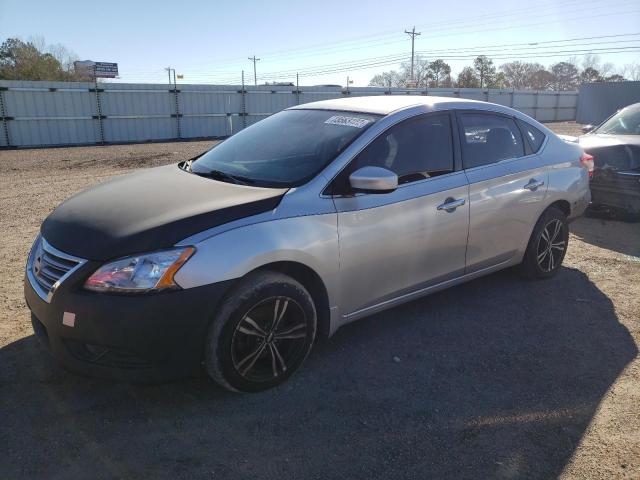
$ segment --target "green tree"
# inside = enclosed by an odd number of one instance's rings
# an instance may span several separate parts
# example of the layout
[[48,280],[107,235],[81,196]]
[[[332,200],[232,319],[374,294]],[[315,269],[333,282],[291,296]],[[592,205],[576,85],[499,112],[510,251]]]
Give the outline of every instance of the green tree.
[[496,69],[494,65],[493,66],[493,61],[486,56],[482,55],[476,58],[473,62],[474,68],[480,83],[480,88],[483,88],[488,85],[491,84],[496,73]]
[[599,72],[595,68],[591,67],[587,67],[580,73],[579,78],[579,83],[589,83],[598,82],[603,80]]
[[[396,87],[405,87],[412,83],[411,74],[411,66],[410,62],[403,62],[400,66],[400,70],[393,70],[376,75],[369,81],[369,86]],[[429,62],[428,60],[418,55],[415,59],[414,64],[414,76],[413,81],[417,87],[427,87]]]
[[491,78],[488,82],[487,85],[488,88],[500,89],[507,88],[508,84],[504,72],[499,72],[494,75]]
[[440,59],[434,61],[429,63],[427,72],[427,76],[429,80],[429,86],[434,88],[441,87],[446,87],[451,85],[451,67],[447,63]]
[[37,41],[25,42],[17,38],[7,38],[0,46],[0,79],[15,80],[39,80],[62,81],[77,80],[72,64],[73,55],[61,46],[51,47],[53,51],[45,51],[44,45],[37,45]]
[[480,81],[472,67],[464,67],[462,71],[458,75],[456,85],[459,88],[478,88],[480,85]]
[[551,89],[554,81],[554,74],[543,68],[533,73],[530,78],[529,88],[536,90],[547,90]]
[[604,81],[609,82],[620,82],[627,81],[627,80],[623,75],[617,74],[613,74],[604,78]]
[[572,62],[564,61],[555,64],[551,66],[551,72],[553,76],[552,85],[553,89],[561,91],[570,90],[575,90],[578,85],[579,75],[577,67]]
[[390,88],[397,87],[401,86],[402,79],[397,71],[393,70],[391,71],[383,72],[374,76],[369,82],[369,86],[374,86]]
[[500,69],[504,75],[506,87],[522,90],[523,89],[533,88],[534,79],[535,73],[544,70],[544,67],[538,63],[532,63],[515,61],[501,65]]

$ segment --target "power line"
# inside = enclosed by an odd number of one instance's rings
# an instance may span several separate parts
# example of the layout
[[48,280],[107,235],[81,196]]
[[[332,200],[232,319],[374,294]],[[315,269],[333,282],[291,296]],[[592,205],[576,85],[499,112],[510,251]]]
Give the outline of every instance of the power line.
[[[608,14],[600,15],[583,16],[574,18],[568,18],[566,17],[561,20],[563,22],[588,18],[616,15],[627,13],[636,13],[637,9],[633,11],[621,12],[613,12]],[[234,75],[233,72],[216,70],[217,71],[207,71],[207,75]],[[475,33],[491,31],[498,31],[503,30],[506,28],[489,28],[489,29],[470,31],[466,31],[466,33]],[[558,40],[547,42],[534,42],[540,45],[555,42],[561,43],[571,41],[570,39],[568,40]],[[598,38],[614,38],[619,35],[606,35],[608,36],[592,37],[581,37],[585,39]],[[456,50],[469,50],[465,48],[459,48],[457,49],[442,49],[438,52],[452,52]],[[356,48],[369,48],[374,44],[367,44]],[[605,7],[610,9],[611,4],[593,7],[598,8]],[[292,68],[294,69],[284,71],[301,71],[301,69]],[[520,26],[509,26],[505,29],[516,28]],[[278,71],[274,72],[269,72],[270,75],[281,73]],[[582,5],[590,2],[588,0],[583,2],[578,2]],[[448,26],[438,28],[445,29],[449,29],[449,24]],[[515,46],[519,44],[507,44],[507,46]],[[448,35],[446,34],[438,34],[440,37]],[[533,26],[538,25],[534,23],[526,26]],[[256,76],[254,71],[254,81],[256,81]],[[346,50],[353,50],[354,48],[343,49]],[[199,71],[192,71],[191,75]],[[437,29],[431,29],[430,31],[432,32]],[[547,8],[553,6],[548,4]],[[549,22],[544,22],[545,26]],[[567,4],[558,4],[563,6]],[[539,18],[540,14],[535,16]],[[397,43],[395,42],[386,42],[389,43]],[[455,29],[450,31],[455,32]],[[316,67],[308,67],[311,68],[318,68]],[[428,36],[424,38],[431,38]],[[620,4],[615,6],[621,6]],[[514,12],[510,13],[514,15]],[[552,23],[558,23],[557,22],[551,22]],[[453,22],[449,22],[450,25]],[[451,36],[453,33],[449,33]],[[623,37],[625,34],[621,34]]]
[[[297,72],[301,72],[306,69],[293,69],[282,71],[268,72],[261,76],[266,79],[271,79],[275,76],[281,76],[287,74],[291,75]],[[562,19],[562,21],[570,21],[588,18],[608,16],[630,13],[636,13],[640,10],[631,10],[633,11],[618,12],[614,12],[607,14],[575,17]],[[401,54],[396,54],[395,56],[391,56],[390,61],[381,65],[387,65],[397,63],[397,57]],[[476,33],[490,31],[497,31],[502,29],[486,29],[484,30],[478,30],[473,33]],[[557,42],[559,43],[571,41],[572,40],[556,40],[551,42]],[[614,35],[601,36],[601,37],[610,38],[614,38]],[[231,72],[217,72],[226,75],[231,74]],[[590,39],[597,38],[599,37],[583,37],[581,38]],[[317,66],[315,67],[308,67],[308,69],[318,68]],[[531,24],[527,26],[534,26],[537,24]],[[209,72],[212,74],[216,74],[216,72]],[[508,27],[512,29],[516,27]],[[638,35],[636,34],[628,34],[630,35]],[[537,42],[541,44],[545,42]],[[622,35],[628,35],[626,34],[619,34]],[[358,62],[356,60],[352,62]],[[310,74],[304,74],[308,76]],[[542,23],[547,24],[548,22]]]
[[[577,37],[569,39],[544,41],[533,44],[527,43],[496,44],[445,49],[421,50],[416,54],[439,58],[448,53],[452,53],[448,58],[456,59],[455,53],[462,51],[467,53],[464,58],[484,54],[489,56],[495,54],[488,48],[498,48],[501,55],[505,50],[523,54],[530,52],[543,52],[548,49],[566,48],[579,46],[602,45],[636,42],[640,40],[636,38],[624,40],[608,40],[604,42],[591,42],[575,43],[581,40],[591,40],[626,37],[638,37],[640,33],[628,33],[623,34],[581,37]],[[350,68],[365,63],[381,61],[385,61],[389,64],[398,62],[405,58],[403,53],[390,54],[390,55],[371,57],[343,62],[317,65],[299,69],[291,69],[267,72],[261,77],[268,77],[290,75],[297,73],[304,73],[322,68],[345,67]],[[234,77],[238,75],[233,72],[221,72],[191,71],[188,75],[204,75],[208,77]],[[570,46],[567,42],[573,42]],[[556,45],[561,42],[564,45]],[[607,49],[612,48],[607,45]],[[472,54],[468,52],[478,52]]]
[[[510,21],[508,26],[497,28],[493,25],[490,29],[469,30],[463,25],[457,28],[451,28],[452,25],[461,24],[477,25],[480,19],[486,19],[485,23],[493,19],[498,18],[531,13],[531,7],[499,14],[487,14],[474,17],[473,20],[463,19],[456,21],[447,21],[445,25],[428,26],[429,34],[423,38],[430,38],[448,36],[460,34],[462,35],[482,32],[506,30],[527,26],[546,25],[550,23],[563,23],[572,19],[565,16],[560,19],[538,23],[519,25]],[[327,54],[355,50],[377,46],[399,43],[404,40],[398,39],[393,41],[377,42],[367,42],[360,45],[341,47],[343,45],[353,43],[359,40],[350,40],[343,42],[337,42],[333,44],[327,44],[276,51],[269,54],[269,59],[286,56],[288,60],[312,55],[317,57],[318,53],[326,50]],[[557,15],[558,8],[565,7],[575,4],[582,6],[592,3],[599,4],[589,8],[590,12],[597,8],[605,8],[611,11],[612,3],[604,4],[599,0],[571,0],[559,4],[554,2],[536,7],[536,19],[552,15]],[[388,38],[389,34],[380,34],[376,35],[359,37],[363,39]],[[232,61],[221,60],[223,65],[228,66],[240,64],[240,60]],[[612,7],[622,7],[629,3],[633,5],[638,4],[634,1],[623,2]],[[545,14],[540,14],[541,10],[552,8],[555,11]],[[597,17],[602,15],[581,16],[574,19],[583,19]],[[603,16],[615,15],[619,13],[632,13],[630,12],[612,12]],[[293,52],[301,52],[304,54],[297,54]]]
[[[339,67],[349,68],[353,68],[363,64],[375,63],[379,63],[389,64],[396,63],[404,58],[404,54],[396,54],[382,57],[374,57],[346,62],[309,67],[305,69],[297,69],[269,72],[265,73],[262,77],[270,77],[274,75],[283,75],[297,73],[305,74],[319,69]],[[432,56],[441,59],[461,59],[474,58],[479,55],[494,56],[503,54],[504,49],[496,52],[491,51],[481,50],[488,47],[482,47],[468,48],[460,49],[451,49],[456,51],[461,50],[475,52],[462,55],[455,55],[454,51],[452,55],[434,55],[434,51],[424,50],[416,53],[426,56]],[[548,47],[540,47],[532,46],[510,49],[515,53],[519,53],[523,56],[531,56],[528,52],[538,52],[545,53],[546,49],[580,46],[581,44],[573,45],[552,45]],[[610,50],[614,48],[618,49],[633,48],[635,46],[629,47],[615,47],[593,48],[578,50],[565,50],[565,52],[582,52],[601,51]],[[599,45],[600,43],[590,41],[589,45]],[[500,48],[506,45],[496,45],[495,48]],[[634,39],[633,41],[640,41],[640,39]],[[436,53],[443,53],[443,51],[439,51]]]
[[[299,56],[317,55],[321,51],[330,50],[332,54],[338,51],[344,51],[394,43],[400,43],[404,41],[395,30],[382,33],[357,37],[340,42],[316,44],[290,49],[279,50],[263,53],[268,55],[270,59],[285,56],[290,58],[298,56],[293,52],[308,52],[308,54]],[[427,29],[431,32],[445,30],[451,30],[451,25],[462,24],[476,25],[479,21],[486,22],[498,18],[522,14],[531,14],[531,6],[498,14],[492,13],[476,16],[471,19],[448,20],[445,25],[434,25],[424,24],[419,26]],[[556,15],[558,9],[570,6],[575,4],[583,7],[588,4],[595,3],[600,5],[590,8],[606,8],[610,10],[612,6],[612,1],[603,6],[601,0],[568,0],[561,3],[555,1],[545,4],[536,5],[536,17],[539,18],[545,15],[540,13],[551,8],[555,11],[546,15]],[[368,40],[365,44],[354,47],[341,48],[342,45],[378,38],[388,38],[395,36],[396,40],[379,43],[373,43]],[[240,64],[244,61],[237,59],[220,59],[218,63],[229,65]],[[623,0],[623,2],[635,4],[635,0]],[[455,28],[452,33],[456,33],[461,29]]]
[[[564,57],[572,55],[590,53],[595,51],[612,54],[617,53],[633,53],[640,52],[640,45],[628,47],[618,47],[617,49],[605,50],[597,49],[575,50],[551,51],[538,54],[530,54],[526,57],[533,58],[546,58],[564,56]],[[330,73],[336,73],[353,70],[366,70],[374,67],[397,64],[397,60],[385,60],[351,65],[342,67],[324,69],[321,67],[314,71],[308,71],[299,74],[302,76],[312,76]],[[519,55],[507,54],[489,54],[486,55],[493,59],[505,60],[523,58]],[[449,56],[438,57],[439,59],[446,60],[470,60],[476,57],[476,53],[471,55]],[[290,73],[284,73],[282,74],[275,74],[271,76],[265,75],[265,77],[271,79],[279,77],[291,75]]]
[[[500,55],[506,49],[522,55],[529,50],[535,52],[543,49],[582,46],[633,42],[637,39],[617,40],[608,40],[604,42],[588,42],[580,44],[574,43],[581,40],[617,39],[625,37],[637,37],[640,33],[624,33],[620,34],[580,37],[560,40],[487,45],[471,47],[471,52],[489,48],[501,48]],[[309,76],[317,71],[344,66],[349,69],[374,68],[373,62],[377,61],[377,65],[387,65],[399,62],[404,55],[399,53],[380,57],[376,57],[332,64],[311,66],[307,68],[268,72],[263,76],[271,78],[299,73]],[[192,71],[187,73],[190,77],[223,78],[227,80],[237,78],[237,74],[233,72],[215,71]],[[433,56],[440,56],[444,53],[453,53],[462,51],[469,52],[470,47],[453,48],[418,51],[418,54]],[[128,76],[129,78],[134,77],[157,76],[156,71],[150,72],[138,72]],[[450,56],[442,59],[459,60],[469,58],[469,54],[465,56]],[[599,50],[603,53],[622,53],[619,51]],[[493,54],[485,50],[479,53],[494,56]],[[556,45],[569,43],[574,41],[573,45]],[[257,79],[254,71],[254,82],[257,83]],[[540,55],[536,55],[535,58],[545,58]],[[534,58],[532,54],[527,54],[528,57]],[[495,58],[507,58],[503,55]],[[506,47],[520,47],[508,49]],[[587,52],[595,50],[590,48]]]

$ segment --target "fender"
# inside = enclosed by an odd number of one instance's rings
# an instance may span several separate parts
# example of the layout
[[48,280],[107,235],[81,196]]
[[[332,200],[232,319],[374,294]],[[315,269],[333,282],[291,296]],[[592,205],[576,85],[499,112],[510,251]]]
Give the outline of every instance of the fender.
[[315,271],[325,284],[329,298],[329,304],[332,314],[332,327],[335,326],[334,318],[338,313],[336,308],[338,295],[340,290],[339,255],[336,212],[326,214],[292,217],[247,225],[225,231],[194,244],[196,252],[174,277],[177,284],[186,289],[237,279],[256,269],[268,264],[281,261],[291,261],[300,263]]

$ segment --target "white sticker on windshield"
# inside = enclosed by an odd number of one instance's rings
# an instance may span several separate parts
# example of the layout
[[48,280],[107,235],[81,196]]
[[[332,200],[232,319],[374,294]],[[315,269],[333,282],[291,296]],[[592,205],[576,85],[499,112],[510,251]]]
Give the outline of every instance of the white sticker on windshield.
[[364,118],[337,115],[331,117],[324,122],[326,124],[330,124],[348,126],[358,128],[362,128],[372,121],[371,120]]

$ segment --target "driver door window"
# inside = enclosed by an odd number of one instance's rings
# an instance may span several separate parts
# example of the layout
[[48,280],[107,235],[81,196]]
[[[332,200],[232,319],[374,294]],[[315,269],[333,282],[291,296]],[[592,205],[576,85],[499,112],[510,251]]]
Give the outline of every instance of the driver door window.
[[454,165],[452,142],[452,132],[449,114],[444,113],[425,115],[402,122],[392,127],[378,137],[353,160],[349,173],[365,166],[376,166],[385,168],[392,171],[398,175],[400,184],[407,183],[448,173],[453,171]]

